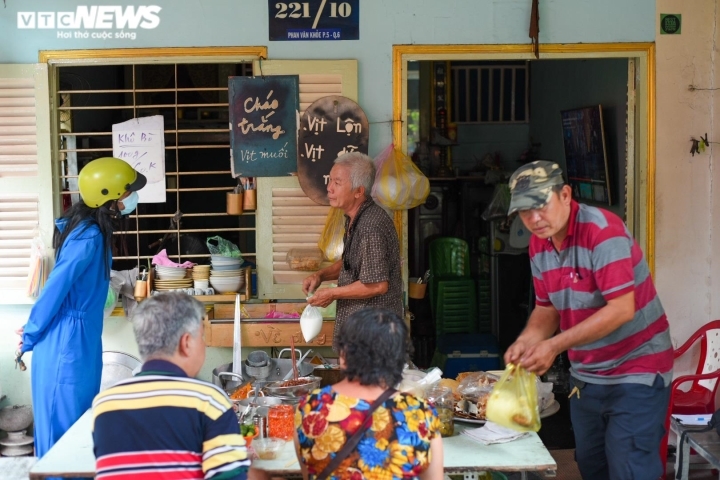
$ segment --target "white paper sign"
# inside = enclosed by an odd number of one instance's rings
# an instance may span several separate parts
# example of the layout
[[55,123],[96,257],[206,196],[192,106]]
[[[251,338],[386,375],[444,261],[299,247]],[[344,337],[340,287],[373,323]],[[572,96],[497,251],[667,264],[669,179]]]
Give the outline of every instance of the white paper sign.
[[137,118],[112,126],[113,156],[125,161],[138,171],[147,177],[147,185],[139,191],[139,203],[166,203],[165,160],[164,127],[163,115],[154,116]]

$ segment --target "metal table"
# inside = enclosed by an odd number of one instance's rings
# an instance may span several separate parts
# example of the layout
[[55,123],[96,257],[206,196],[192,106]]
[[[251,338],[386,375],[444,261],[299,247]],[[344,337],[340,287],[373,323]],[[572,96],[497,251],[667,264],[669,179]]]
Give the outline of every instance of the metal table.
[[[476,473],[490,470],[509,472],[522,472],[525,479],[527,471],[555,471],[557,467],[556,463],[537,435],[532,432],[528,437],[507,443],[486,446],[459,434],[462,430],[477,427],[473,425],[465,425],[458,422],[455,426],[456,434],[452,437],[443,439],[444,449],[444,471],[451,474],[463,473],[465,479],[478,478]],[[95,462],[91,429],[91,412],[87,411],[30,471],[30,480],[38,480],[51,476],[92,478],[95,474]],[[300,475],[300,469],[292,442],[286,442],[275,460],[254,460],[252,465],[276,475]]]
[[81,417],[60,439],[30,470],[29,479],[34,480],[43,479],[50,476],[59,477],[72,477],[93,478],[95,474],[95,459],[93,451],[93,443],[91,431],[91,425],[92,419],[91,410],[87,410]]
[[[484,445],[460,434],[463,430],[478,427],[456,422],[454,436],[443,439],[444,455],[444,470],[446,474],[464,474],[465,480],[478,479],[478,473],[488,471],[521,472],[523,480],[528,471],[553,472],[557,469],[557,464],[536,433],[531,433],[528,437],[502,444]],[[287,442],[280,451],[277,458],[273,460],[253,460],[253,466],[267,471],[274,475],[300,475],[300,469],[292,442]]]
[[690,449],[692,448],[695,452],[709,463],[708,468],[720,469],[720,436],[714,429],[706,432],[695,431],[704,427],[693,425],[685,425],[681,423],[673,417],[671,419],[671,429],[677,436],[679,441],[682,433],[687,431],[686,440],[681,447],[683,461],[679,466],[680,448],[678,448],[675,461],[675,472],[681,471],[681,479],[684,480],[688,479],[690,463]]

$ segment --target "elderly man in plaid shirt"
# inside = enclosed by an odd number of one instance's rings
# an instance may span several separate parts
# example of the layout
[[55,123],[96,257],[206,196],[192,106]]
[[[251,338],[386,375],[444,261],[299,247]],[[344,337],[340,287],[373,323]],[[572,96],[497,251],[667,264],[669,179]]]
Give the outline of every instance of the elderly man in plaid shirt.
[[[303,290],[306,294],[315,292],[308,300],[309,305],[325,307],[337,299],[336,333],[343,321],[353,313],[367,307],[385,308],[403,316],[401,268],[399,242],[393,221],[383,209],[374,202],[370,195],[375,177],[375,167],[371,158],[359,152],[351,152],[338,157],[331,171],[327,188],[330,205],[342,209],[345,214],[345,231],[343,256],[339,261],[305,278],[303,282]],[[338,280],[338,287],[317,290],[321,283],[329,280]],[[333,348],[338,349],[333,341]]]

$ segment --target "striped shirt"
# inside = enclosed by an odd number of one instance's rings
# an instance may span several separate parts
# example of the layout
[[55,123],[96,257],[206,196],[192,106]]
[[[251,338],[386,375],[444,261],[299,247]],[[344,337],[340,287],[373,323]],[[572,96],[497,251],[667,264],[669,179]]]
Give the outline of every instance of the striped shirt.
[[564,240],[560,252],[556,251],[550,239],[544,240],[532,235],[530,246],[531,267],[538,306],[553,306],[560,314],[560,329],[564,331],[577,325],[605,306],[611,300],[634,291],[635,303],[635,317],[608,335],[589,344],[571,348],[568,352],[573,376],[582,381],[604,384],[633,383],[652,385],[656,374],[661,374],[667,386],[672,378],[673,353],[666,316],[655,289],[647,263],[640,248],[620,218],[611,212],[572,201],[567,236]]
[[223,391],[211,384],[190,378],[177,366],[167,361],[151,360],[144,364],[141,373],[130,379],[122,381],[97,395],[93,403],[93,435],[96,460],[96,478],[103,480],[125,480],[246,479],[250,464],[244,439],[240,434],[238,422],[230,401]]

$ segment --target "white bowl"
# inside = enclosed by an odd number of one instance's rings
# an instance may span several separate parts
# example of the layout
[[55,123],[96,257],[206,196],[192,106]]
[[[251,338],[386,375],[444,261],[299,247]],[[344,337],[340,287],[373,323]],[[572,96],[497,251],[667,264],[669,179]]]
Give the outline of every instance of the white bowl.
[[223,256],[219,255],[211,255],[211,262],[220,261],[220,262],[225,261],[242,261],[240,258]]
[[228,270],[226,271],[211,271],[210,277],[239,277],[243,276],[243,271],[241,270]]
[[212,265],[212,269],[238,269],[240,268],[241,262],[228,263],[222,262],[224,263],[213,263]]
[[232,292],[236,292],[243,286],[244,280],[242,277],[228,279],[226,278],[221,278],[211,277],[209,281],[211,286],[219,293]]
[[212,269],[210,270],[211,274],[214,271],[230,271],[241,270],[238,268],[240,264],[222,265],[216,265],[214,264]]
[[157,275],[157,279],[166,280],[181,280],[187,277],[184,275],[174,275],[170,274],[158,273]]
[[155,268],[157,271],[176,272],[183,271],[183,272],[187,269],[184,267],[174,267],[157,265],[156,264]]

